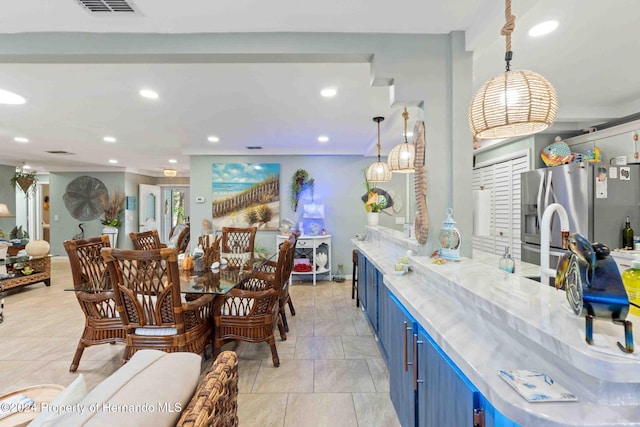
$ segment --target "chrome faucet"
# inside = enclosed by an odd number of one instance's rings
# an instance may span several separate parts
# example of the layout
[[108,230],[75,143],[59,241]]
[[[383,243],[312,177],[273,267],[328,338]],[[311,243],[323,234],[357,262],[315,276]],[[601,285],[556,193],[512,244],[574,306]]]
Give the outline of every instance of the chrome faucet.
[[569,222],[567,213],[563,206],[557,203],[553,203],[546,208],[543,214],[541,222],[540,274],[541,278],[541,283],[548,285],[549,283],[549,277],[555,277],[555,269],[549,268],[550,247],[551,221],[554,213],[557,212],[560,218],[562,237],[562,245],[565,250],[569,246],[567,245],[569,233]]

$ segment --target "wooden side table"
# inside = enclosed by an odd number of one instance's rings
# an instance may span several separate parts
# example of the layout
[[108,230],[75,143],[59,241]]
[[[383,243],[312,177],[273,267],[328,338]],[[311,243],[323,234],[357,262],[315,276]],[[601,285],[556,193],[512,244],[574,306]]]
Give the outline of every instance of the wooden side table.
[[14,264],[20,263],[25,266],[29,266],[35,271],[29,275],[25,275],[17,271],[15,277],[3,279],[2,284],[4,290],[36,283],[40,282],[44,282],[46,286],[50,286],[50,271],[51,255],[46,255],[41,257],[10,257],[4,260],[0,261],[0,265],[12,266]]
[[43,384],[28,387],[13,391],[4,395],[0,396],[0,400],[6,399],[18,394],[24,394],[35,402],[35,408],[24,411],[15,413],[0,420],[0,427],[9,427],[26,426],[39,414],[44,403],[49,403],[60,393],[66,388],[64,386],[55,384]]

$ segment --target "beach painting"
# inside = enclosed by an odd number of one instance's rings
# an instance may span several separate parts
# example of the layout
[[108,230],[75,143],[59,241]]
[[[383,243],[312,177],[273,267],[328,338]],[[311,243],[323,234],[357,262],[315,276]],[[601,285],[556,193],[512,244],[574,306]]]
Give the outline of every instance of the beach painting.
[[272,163],[213,163],[212,168],[212,224],[214,230],[219,230],[223,227],[243,227],[256,226],[260,230],[278,230],[280,226],[279,179],[280,165]]

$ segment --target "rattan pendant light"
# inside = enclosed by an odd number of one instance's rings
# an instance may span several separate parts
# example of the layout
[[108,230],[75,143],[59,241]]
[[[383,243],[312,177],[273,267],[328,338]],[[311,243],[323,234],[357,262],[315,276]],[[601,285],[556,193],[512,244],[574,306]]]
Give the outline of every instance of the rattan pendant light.
[[414,144],[409,144],[407,140],[407,123],[409,116],[407,108],[405,108],[402,114],[404,121],[404,142],[395,146],[390,153],[388,157],[388,161],[389,167],[392,173],[412,173],[416,170],[414,169],[415,153],[415,148]]
[[511,0],[505,0],[505,14],[506,22],[501,31],[502,35],[506,36],[506,71],[494,77],[483,85],[473,98],[469,110],[469,125],[474,138],[481,139],[507,138],[532,134],[542,131],[549,127],[555,120],[558,108],[557,95],[552,85],[542,76],[534,72],[525,70],[510,71],[510,62],[512,58],[511,41],[511,34],[515,27],[515,17],[511,13]]
[[384,119],[384,117],[374,117],[373,121],[377,123],[378,129],[378,138],[377,143],[378,161],[369,166],[366,175],[366,177],[369,182],[389,182],[391,179],[391,172],[387,163],[381,161],[380,156],[381,149],[380,136],[380,124]]

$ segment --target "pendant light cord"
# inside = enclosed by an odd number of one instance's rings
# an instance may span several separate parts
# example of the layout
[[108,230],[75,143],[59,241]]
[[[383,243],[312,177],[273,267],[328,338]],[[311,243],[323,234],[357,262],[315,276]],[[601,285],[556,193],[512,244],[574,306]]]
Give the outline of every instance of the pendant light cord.
[[404,142],[407,143],[408,143],[407,138],[407,123],[409,116],[409,114],[407,109],[405,106],[403,113],[402,112],[402,116],[404,119]]
[[501,35],[504,35],[506,40],[506,51],[505,55],[506,67],[506,71],[510,71],[510,62],[513,56],[511,40],[511,35],[515,28],[515,21],[516,17],[511,13],[511,0],[505,0],[505,24],[501,30]]
[[377,145],[378,155],[378,162],[381,162],[381,152],[380,133],[380,122],[384,121],[384,117],[374,117],[373,120],[377,123],[378,135]]
[[381,161],[381,157],[380,155],[381,151],[380,134],[380,120],[377,121],[378,136],[377,143],[378,161],[379,162]]

